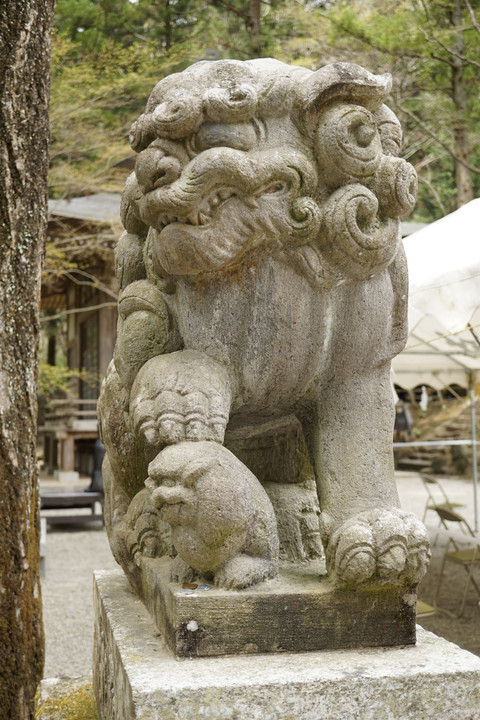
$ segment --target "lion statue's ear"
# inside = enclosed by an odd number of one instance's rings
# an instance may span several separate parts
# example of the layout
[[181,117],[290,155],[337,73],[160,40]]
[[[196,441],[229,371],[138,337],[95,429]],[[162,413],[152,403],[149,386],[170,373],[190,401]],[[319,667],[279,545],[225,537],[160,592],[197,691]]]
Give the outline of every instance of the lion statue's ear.
[[324,256],[346,276],[356,280],[364,280],[386,268],[394,258],[400,243],[399,220],[412,210],[416,194],[416,177],[414,169],[407,163],[397,157],[401,136],[398,121],[383,103],[391,88],[391,77],[387,75],[375,75],[356,65],[345,63],[335,63],[324,67],[313,73],[297,86],[291,116],[302,133],[307,136],[312,146],[321,180],[323,226],[320,242]]
[[347,63],[334,63],[325,66],[313,73],[303,82],[298,85],[292,111],[293,120],[301,129],[306,130],[311,135],[315,132],[319,114],[334,101],[341,101],[364,106],[368,111],[375,112],[381,106],[391,89],[392,82],[390,74],[374,75],[358,65]]

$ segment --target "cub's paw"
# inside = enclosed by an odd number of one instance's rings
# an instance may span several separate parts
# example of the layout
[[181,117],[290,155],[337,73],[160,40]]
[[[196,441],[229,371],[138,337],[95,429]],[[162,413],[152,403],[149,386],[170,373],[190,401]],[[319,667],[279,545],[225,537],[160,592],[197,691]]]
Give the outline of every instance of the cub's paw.
[[276,563],[265,559],[252,557],[245,555],[237,555],[229,560],[215,575],[215,583],[218,587],[229,590],[245,588],[275,576],[276,572]]
[[191,582],[195,576],[195,572],[181,557],[177,555],[172,562],[170,568],[170,581],[173,582],[180,583]]
[[133,385],[130,397],[130,408],[135,434],[144,436],[148,444],[158,449],[187,440],[192,441],[214,441],[222,444],[229,415],[231,399],[231,392],[228,374],[224,367],[203,354],[192,350],[187,350],[164,355],[160,355],[148,361],[139,372]]
[[329,570],[340,583],[360,585],[418,583],[425,573],[431,556],[428,535],[423,525],[413,514],[405,512],[397,508],[386,510],[372,510],[357,515],[344,522],[331,536],[327,551],[327,566]]
[[141,557],[160,557],[164,556],[175,557],[175,552],[172,541],[170,526],[160,518],[158,510],[151,501],[151,496],[148,489],[144,488],[136,494],[130,503],[125,517],[126,523],[126,531],[125,540],[128,551],[133,558],[137,566],[141,567]]

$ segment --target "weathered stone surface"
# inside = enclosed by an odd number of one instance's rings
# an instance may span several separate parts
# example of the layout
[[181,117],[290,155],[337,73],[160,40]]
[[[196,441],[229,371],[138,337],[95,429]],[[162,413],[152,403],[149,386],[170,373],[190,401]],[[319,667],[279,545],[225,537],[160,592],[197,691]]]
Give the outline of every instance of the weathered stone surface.
[[419,628],[417,645],[403,648],[344,650],[260,656],[242,656],[176,661],[160,637],[142,603],[132,592],[121,572],[102,572],[96,573],[94,686],[101,720],[233,720],[237,718],[256,720],[387,720],[480,720],[480,659],[450,643]]
[[415,516],[399,511],[392,457],[393,404],[390,383],[390,360],[402,347],[406,337],[406,271],[398,223],[414,206],[416,187],[415,170],[398,156],[401,137],[399,122],[383,103],[390,89],[389,76],[376,76],[355,65],[338,63],[314,72],[267,59],[197,63],[183,72],[161,80],[151,93],[145,112],[132,127],[131,142],[138,156],[121,201],[125,233],[116,251],[116,265],[120,286],[118,337],[114,358],[99,404],[102,435],[105,446],[106,525],[114,554],[134,586],[146,597],[144,561],[177,553],[170,577],[182,581],[201,574],[217,586],[237,590],[274,577],[280,555],[293,563],[322,556],[322,538],[331,582],[346,588],[397,587],[396,596],[410,590],[424,574],[429,555],[427,534]]
[[272,506],[265,491],[257,479],[230,451],[218,444],[201,441],[197,443],[181,442],[166,448],[149,466],[149,476],[145,484],[151,492],[151,500],[159,512],[160,518],[172,527],[172,540],[178,555],[172,564],[171,578],[179,582],[191,579],[193,569],[207,577],[212,576],[216,585],[228,589],[240,589],[274,576],[277,571],[279,548],[276,522]]
[[167,644],[177,657],[199,657],[242,654],[277,653],[360,647],[398,646],[415,643],[416,597],[412,588],[369,588],[350,590],[338,588],[326,579],[325,562],[317,561],[296,565],[283,562],[275,579],[255,585],[237,593],[227,591],[201,583],[189,594],[184,594],[182,584],[170,582],[170,560],[163,558],[143,561],[143,586],[145,590],[145,604]]

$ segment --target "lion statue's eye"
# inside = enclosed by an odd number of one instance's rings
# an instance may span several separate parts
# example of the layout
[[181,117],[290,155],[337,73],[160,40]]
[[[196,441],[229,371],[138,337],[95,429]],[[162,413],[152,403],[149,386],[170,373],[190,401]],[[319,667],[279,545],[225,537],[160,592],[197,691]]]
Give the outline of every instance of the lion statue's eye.
[[262,192],[262,194],[272,194],[280,192],[285,190],[287,188],[286,187],[285,183],[280,182],[276,182],[267,186]]
[[166,478],[162,478],[160,485],[164,487],[173,487],[177,484],[176,483],[174,479],[165,477]]
[[247,151],[254,147],[257,141],[256,133],[251,123],[236,123],[232,124],[212,123],[204,123],[191,139],[190,145],[198,153],[213,147],[228,147],[239,150]]

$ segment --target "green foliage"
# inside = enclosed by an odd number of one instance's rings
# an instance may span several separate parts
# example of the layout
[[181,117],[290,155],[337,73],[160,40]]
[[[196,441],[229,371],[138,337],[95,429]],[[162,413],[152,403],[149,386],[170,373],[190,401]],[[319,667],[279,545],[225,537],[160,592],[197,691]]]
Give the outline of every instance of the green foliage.
[[50,185],[53,196],[81,195],[99,191],[118,191],[125,178],[125,171],[114,167],[128,155],[127,137],[132,120],[141,112],[148,92],[155,80],[152,76],[156,66],[151,61],[149,45],[139,43],[128,49],[108,39],[91,54],[81,54],[76,44],[65,35],[57,34],[54,39],[52,54],[51,125],[51,156]]
[[86,381],[87,379],[85,371],[73,370],[64,366],[50,365],[46,363],[40,362],[39,380],[38,387],[38,395],[44,402],[54,398],[63,397],[68,394],[69,384],[72,379],[80,379]]
[[77,264],[73,263],[64,249],[58,247],[55,241],[48,239],[46,243],[45,254],[45,260],[42,269],[42,284],[51,283],[57,278],[62,276],[67,271],[75,268]]
[[[255,56],[270,56],[314,69],[329,62],[342,61],[357,62],[375,72],[391,72],[394,77],[394,88],[389,103],[402,120],[405,131],[404,155],[416,166],[420,179],[419,200],[416,213],[419,219],[433,219],[453,210],[458,202],[455,171],[462,151],[471,166],[480,166],[480,96],[477,90],[480,83],[480,0],[470,0],[473,17],[465,0],[339,0],[335,2],[271,0],[259,6],[259,33],[252,34],[254,1],[246,0],[214,0],[208,3],[189,0],[57,0],[52,63],[52,124],[51,193],[55,196],[81,195],[101,191],[121,191],[129,170],[122,166],[132,154],[127,143],[129,128],[142,109],[154,84],[168,73],[180,71],[199,59],[233,58],[246,59]],[[480,172],[471,172],[474,194],[480,192]],[[465,90],[465,103],[453,89],[455,82]],[[467,139],[459,139],[458,127],[465,127]],[[460,67],[454,82],[454,63]]]
[[58,32],[66,34],[80,48],[85,52],[95,52],[103,50],[104,45],[109,39],[126,47],[134,45],[137,41],[151,43],[161,50],[167,50],[173,45],[185,40],[190,29],[196,24],[204,9],[202,3],[185,0],[138,0],[134,3],[127,0],[58,0],[56,8],[55,27]]
[[51,153],[50,188],[52,197],[76,196],[102,191],[118,192],[122,190],[128,171],[118,165],[132,155],[127,140],[131,124],[142,111],[153,85],[166,75],[183,69],[199,59],[230,57],[246,59],[255,54],[274,54],[278,37],[283,39],[295,30],[290,17],[284,17],[282,10],[288,4],[275,1],[262,7],[260,33],[254,43],[250,30],[249,2],[245,0],[219,1],[210,3],[182,0],[140,0],[134,3],[127,0],[57,0],[52,56],[51,103]]

